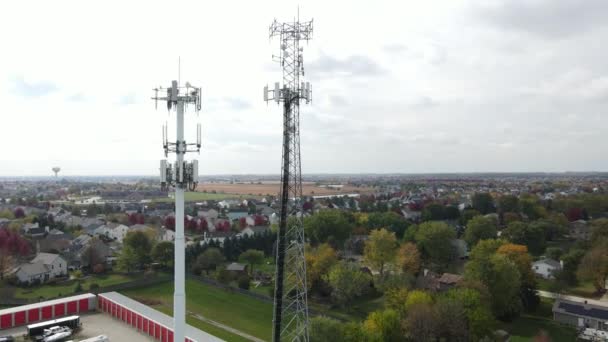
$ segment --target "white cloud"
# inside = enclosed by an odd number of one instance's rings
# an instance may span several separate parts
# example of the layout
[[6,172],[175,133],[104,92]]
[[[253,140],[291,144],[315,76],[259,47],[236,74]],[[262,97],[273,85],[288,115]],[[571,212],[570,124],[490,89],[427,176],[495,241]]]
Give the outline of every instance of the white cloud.
[[[392,2],[312,1],[300,6],[300,18],[314,17],[314,40],[303,44],[306,75],[313,85],[313,103],[301,107],[303,172],[419,172],[607,170],[608,162],[600,158],[608,146],[601,132],[608,129],[608,67],[601,42],[608,38],[604,21],[600,20],[603,1],[568,1],[503,1],[490,4],[464,1],[436,2]],[[162,158],[161,125],[168,121],[170,133],[174,130],[174,116],[168,116],[163,105],[155,112],[151,89],[177,78],[177,58],[182,57],[181,79],[203,88],[203,112],[187,115],[187,141],[194,141],[194,121],[201,120],[203,127],[202,173],[280,173],[282,115],[280,106],[262,102],[262,87],[281,79],[280,66],[270,60],[278,51],[279,41],[269,41],[267,29],[273,18],[291,21],[297,8],[296,2],[148,2],[144,8],[137,2],[112,1],[97,3],[55,1],[38,3],[34,12],[28,2],[8,2],[0,15],[5,50],[0,68],[0,147],[0,175],[23,174],[49,174],[50,166],[61,165],[63,174],[156,174],[158,159]]]

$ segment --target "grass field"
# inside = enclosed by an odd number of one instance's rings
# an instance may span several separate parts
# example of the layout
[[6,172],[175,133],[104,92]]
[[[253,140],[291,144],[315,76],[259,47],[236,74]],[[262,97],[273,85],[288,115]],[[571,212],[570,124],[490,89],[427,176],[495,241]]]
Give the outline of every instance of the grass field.
[[[229,332],[223,329],[202,321],[188,314],[186,318],[187,324],[188,324],[199,329],[228,342],[249,342],[249,340],[242,337]],[[172,317],[172,308],[163,305],[161,306],[157,306],[156,309]]]
[[[64,283],[54,284],[50,284],[25,288],[17,287],[13,295],[17,298],[31,299],[43,297],[48,299],[64,295],[68,295],[73,293],[76,286],[76,281],[69,281]],[[102,287],[125,283],[139,278],[142,276],[140,275],[107,274],[109,275],[94,275],[80,281],[83,290],[88,290],[91,284],[95,283]]]
[[[268,195],[278,195],[280,188],[279,182],[263,182],[261,183],[236,183],[232,184],[228,183],[209,183],[199,184],[198,189],[200,191],[206,190],[208,193],[214,191],[218,193],[232,194],[253,195],[263,196]],[[345,185],[340,189],[322,187],[309,182],[304,182],[302,191],[304,195],[333,195],[337,196],[356,193],[366,194],[375,192],[373,188],[365,187],[357,187],[350,185]]]
[[511,335],[511,342],[527,342],[532,341],[534,337],[541,331],[545,331],[551,338],[552,342],[567,342],[576,341],[576,330],[572,327],[561,324],[552,320],[552,311],[553,299],[542,298],[538,309],[534,313],[524,314],[510,323],[502,323],[500,328],[508,331]]
[[[592,283],[593,282],[581,282],[577,286],[566,288],[561,290],[561,293],[564,294],[594,299],[598,299],[603,295],[596,292],[596,290]],[[552,292],[556,292],[554,286],[554,280],[551,280],[537,277],[538,289]]]
[[[233,293],[190,279],[186,281],[187,301],[187,310],[265,340],[271,340],[272,320],[272,303],[263,301],[237,293]],[[138,300],[153,299],[162,302],[154,307],[164,312],[172,312],[173,283],[165,283],[159,285],[133,290],[123,291],[124,294]],[[201,325],[202,330],[212,332]],[[204,322],[197,320],[200,324]],[[233,339],[229,341],[238,341]]]

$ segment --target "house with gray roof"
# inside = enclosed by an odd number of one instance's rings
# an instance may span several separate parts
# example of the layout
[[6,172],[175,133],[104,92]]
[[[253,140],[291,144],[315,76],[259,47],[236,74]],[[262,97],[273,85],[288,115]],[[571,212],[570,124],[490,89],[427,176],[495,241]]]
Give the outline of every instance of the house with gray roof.
[[30,284],[38,282],[43,283],[49,280],[67,275],[67,262],[59,254],[45,253],[38,253],[34,259],[27,263],[22,264],[14,271],[16,276],[20,283],[26,284]]
[[580,302],[570,301],[565,299],[557,298],[552,309],[555,321],[573,326],[581,329],[588,328],[596,329],[602,331],[608,331],[608,305],[598,301],[593,301],[593,304],[586,302],[588,301]]
[[562,262],[558,261],[548,258],[544,258],[546,259],[541,259],[532,263],[532,269],[534,273],[546,279],[554,279],[554,274],[562,269]]

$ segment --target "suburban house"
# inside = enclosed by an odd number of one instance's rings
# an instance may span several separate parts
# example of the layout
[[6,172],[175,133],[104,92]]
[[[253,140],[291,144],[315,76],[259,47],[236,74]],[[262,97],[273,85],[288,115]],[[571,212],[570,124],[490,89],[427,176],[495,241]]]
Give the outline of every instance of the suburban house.
[[262,234],[270,230],[270,226],[249,226],[245,228],[236,236],[243,237],[241,236],[246,236],[250,237],[257,234]]
[[456,286],[463,280],[463,276],[457,274],[447,273],[443,273],[441,277],[438,280],[439,286],[438,290],[441,291],[446,291]]
[[109,238],[110,236],[111,229],[109,226],[105,225],[101,225],[99,226],[93,230],[93,236],[104,236]]
[[161,241],[168,241],[173,242],[175,239],[175,232],[171,230],[167,229],[163,227],[162,229],[161,227],[161,231],[159,239]]
[[553,309],[554,320],[562,323],[571,325],[580,328],[590,328],[608,332],[608,303],[605,304],[598,301],[593,301],[593,305],[587,302],[576,302],[558,298],[553,305]]
[[226,270],[232,273],[237,274],[243,274],[247,273],[247,265],[234,262],[226,266]]
[[422,274],[417,277],[416,282],[416,287],[427,290],[437,292],[446,291],[456,286],[463,280],[463,276],[457,274],[447,273],[443,273],[441,276],[429,270],[425,269]]
[[554,279],[554,273],[559,271],[563,268],[561,262],[548,258],[536,261],[532,263],[532,269],[534,273],[546,279]]
[[226,214],[229,220],[232,221],[238,220],[244,217],[246,217],[248,216],[248,212],[246,211],[231,211]]
[[49,280],[67,275],[67,262],[62,257],[57,254],[45,253],[39,253],[34,259],[27,263],[22,264],[15,270],[15,274],[20,283],[27,284],[31,284],[37,282],[43,283]]
[[33,238],[42,237],[46,234],[48,233],[48,227],[44,228],[45,227],[39,227],[39,223],[25,223],[21,229],[23,233],[23,234]]
[[582,220],[576,220],[578,221],[571,222],[569,226],[568,233],[570,237],[579,240],[589,240],[591,235],[591,229],[590,225],[588,225],[586,221]]
[[218,218],[219,214],[217,210],[213,209],[210,209],[206,211],[202,210],[198,211],[198,216],[213,220]]
[[129,227],[124,225],[120,224],[111,229],[109,233],[109,237],[121,243],[123,242],[123,240],[126,236],[129,231]]

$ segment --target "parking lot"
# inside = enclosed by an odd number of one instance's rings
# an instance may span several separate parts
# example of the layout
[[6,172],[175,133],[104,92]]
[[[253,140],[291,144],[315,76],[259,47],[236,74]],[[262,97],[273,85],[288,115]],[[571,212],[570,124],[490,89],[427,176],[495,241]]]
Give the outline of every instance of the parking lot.
[[[82,328],[77,334],[73,335],[70,339],[77,341],[103,334],[108,336],[109,340],[119,342],[123,341],[134,342],[146,342],[155,341],[150,337],[140,333],[132,327],[105,314],[97,313],[90,313],[92,314],[81,315]],[[26,326],[5,330],[0,330],[0,336],[11,335],[17,338],[17,341],[30,341],[22,337],[26,335]]]

